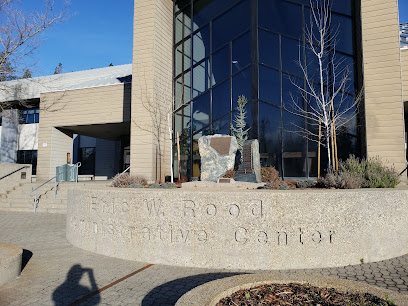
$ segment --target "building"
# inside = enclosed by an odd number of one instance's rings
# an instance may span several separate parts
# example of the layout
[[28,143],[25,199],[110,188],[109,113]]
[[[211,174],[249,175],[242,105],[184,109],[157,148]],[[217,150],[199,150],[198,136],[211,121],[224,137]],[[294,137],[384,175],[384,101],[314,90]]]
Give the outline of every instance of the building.
[[55,176],[55,167],[70,162],[81,161],[80,174],[92,175],[98,178],[107,179],[124,170],[126,163],[126,155],[129,151],[130,119],[130,101],[132,65],[127,65],[117,66],[14,81],[4,83],[1,92],[3,101],[8,100],[11,105],[16,101],[17,108],[7,110],[3,116],[1,135],[0,154],[2,162],[20,162],[37,164],[34,170],[37,175],[37,179],[44,180]]
[[[150,179],[159,179],[162,168],[166,167],[166,174],[170,174],[170,142],[168,132],[168,117],[172,121],[174,146],[178,133],[180,148],[180,168],[176,152],[173,165],[176,175],[191,177],[199,176],[199,157],[196,143],[200,136],[217,133],[229,133],[239,95],[245,95],[249,102],[247,106],[250,137],[259,139],[262,165],[276,167],[285,178],[317,177],[317,143],[300,136],[295,127],[309,128],[308,122],[287,110],[286,103],[298,94],[295,84],[305,84],[304,76],[295,63],[298,59],[305,63],[309,57],[304,34],[312,13],[309,0],[134,0],[134,40],[131,84],[127,73],[113,73],[118,67],[105,68],[100,71],[108,74],[106,83],[98,72],[88,79],[69,86],[62,86],[40,91],[34,98],[39,103],[38,150],[37,178],[42,179],[52,177],[56,166],[67,162],[67,152],[77,161],[78,155],[73,152],[73,138],[75,133],[115,142],[115,156],[119,156],[115,170],[124,168],[129,160],[132,174],[145,176]],[[344,159],[351,153],[362,157],[379,156],[389,165],[393,165],[401,172],[406,166],[406,157],[404,107],[408,98],[408,51],[400,47],[403,39],[404,25],[399,25],[397,0],[333,0],[331,31],[338,30],[336,55],[350,71],[348,86],[343,90],[346,103],[353,106],[349,109],[350,121],[338,131],[338,157]],[[363,102],[353,107],[354,95],[364,91]],[[77,72],[79,77],[93,73],[89,72]]]
[[400,31],[401,43],[400,47],[403,49],[408,48],[408,23],[402,23],[404,24],[400,24]]

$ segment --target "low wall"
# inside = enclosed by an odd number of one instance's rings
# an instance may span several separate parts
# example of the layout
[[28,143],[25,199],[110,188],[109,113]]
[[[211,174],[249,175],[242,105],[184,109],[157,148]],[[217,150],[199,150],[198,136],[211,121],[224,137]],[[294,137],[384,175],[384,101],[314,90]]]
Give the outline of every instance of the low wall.
[[366,284],[342,279],[333,278],[325,276],[307,275],[292,275],[288,274],[247,274],[224,278],[209,282],[194,288],[182,296],[174,306],[188,306],[192,305],[209,306],[216,306],[220,300],[233,294],[241,289],[245,290],[266,284],[287,284],[294,283],[323,288],[333,288],[340,292],[363,294],[369,293],[380,298],[392,301],[397,305],[408,305],[408,295],[404,295],[397,292]]
[[21,273],[22,258],[23,248],[10,244],[4,244],[0,243],[0,287],[11,281],[15,280]]
[[172,265],[217,268],[246,269],[289,269],[331,267],[359,264],[362,259],[366,263],[397,257],[408,253],[408,190],[344,190],[278,191],[262,190],[220,191],[129,189],[119,189],[111,187],[99,187],[92,189],[69,190],[68,195],[67,224],[67,239],[75,246],[100,254],[125,259]]
[[[19,184],[26,183],[30,183],[32,174],[31,164],[22,164],[4,163],[0,163],[0,177],[1,177],[7,174],[24,166],[28,166],[29,167],[12,174],[4,179],[0,180],[0,194],[5,193],[10,190],[11,190],[15,187],[19,186]],[[21,178],[21,173],[25,172],[26,174],[25,179]]]

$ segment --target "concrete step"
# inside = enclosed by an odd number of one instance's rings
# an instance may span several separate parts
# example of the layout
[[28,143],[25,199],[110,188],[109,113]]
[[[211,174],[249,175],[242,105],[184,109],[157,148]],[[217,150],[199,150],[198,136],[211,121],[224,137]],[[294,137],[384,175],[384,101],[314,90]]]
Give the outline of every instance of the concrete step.
[[26,207],[24,208],[6,208],[0,207],[0,211],[4,211],[21,212],[33,212],[33,208]]
[[[34,198],[12,198],[8,199],[2,199],[0,202],[0,206],[9,206],[13,207],[16,205],[32,205],[34,202]],[[66,206],[67,204],[67,200],[66,198],[56,199],[50,198],[52,199],[45,199],[41,198],[38,203],[38,204],[45,205],[62,205]]]
[[[38,191],[37,196],[39,200],[37,208],[37,212],[58,213],[66,213],[67,207],[67,198],[68,190],[71,189],[104,185],[107,186],[111,182],[103,181],[91,181],[87,182],[81,182],[77,183],[73,182],[62,182],[57,185],[57,198],[54,200],[54,192],[55,184],[54,182],[50,182],[43,186]],[[32,212],[34,209],[34,196],[30,196],[31,191],[40,186],[44,182],[37,182],[19,185],[9,192],[0,195],[0,210],[5,211],[23,211]]]
[[[42,213],[40,212],[47,213],[53,213],[66,214],[66,209],[62,209],[44,208],[37,208],[36,212]],[[0,207],[0,211],[4,211],[21,212],[34,212],[34,209],[32,208],[4,208]]]

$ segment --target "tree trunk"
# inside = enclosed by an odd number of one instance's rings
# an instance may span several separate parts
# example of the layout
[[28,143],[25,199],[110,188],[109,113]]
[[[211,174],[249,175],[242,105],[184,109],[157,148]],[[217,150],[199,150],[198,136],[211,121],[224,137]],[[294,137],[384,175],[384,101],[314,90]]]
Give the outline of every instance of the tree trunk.
[[328,172],[332,171],[331,170],[331,161],[330,144],[330,126],[328,125],[326,125],[326,142],[328,158],[327,169]]

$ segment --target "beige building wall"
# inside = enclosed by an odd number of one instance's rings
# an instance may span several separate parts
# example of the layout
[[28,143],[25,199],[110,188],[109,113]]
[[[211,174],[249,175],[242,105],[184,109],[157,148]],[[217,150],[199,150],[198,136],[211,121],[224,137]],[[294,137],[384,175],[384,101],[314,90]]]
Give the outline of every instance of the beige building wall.
[[362,16],[362,31],[363,49],[366,123],[367,151],[367,156],[379,156],[389,165],[394,165],[398,171],[402,171],[406,165],[404,129],[404,115],[402,97],[401,62],[399,42],[398,0],[362,0],[361,12]]
[[408,100],[408,49],[401,49],[401,64],[402,70],[403,90],[403,98],[404,102],[407,102]]
[[[170,147],[169,134],[167,126],[167,114],[172,111],[172,61],[173,23],[173,0],[134,0],[134,25],[133,58],[132,101],[131,146],[130,162],[131,166],[131,174],[144,176],[149,180],[157,180],[161,177],[159,172],[162,166],[163,159],[156,160],[158,146],[164,149],[164,137],[166,137],[166,175],[170,175]],[[158,130],[157,123],[162,124]],[[160,135],[157,134],[160,129]]]
[[41,95],[38,149],[37,180],[47,180],[55,175],[55,167],[66,163],[67,153],[71,153],[71,159],[73,146],[72,137],[76,126],[129,122],[130,120],[130,87],[123,84],[107,86],[61,92],[46,93]]

